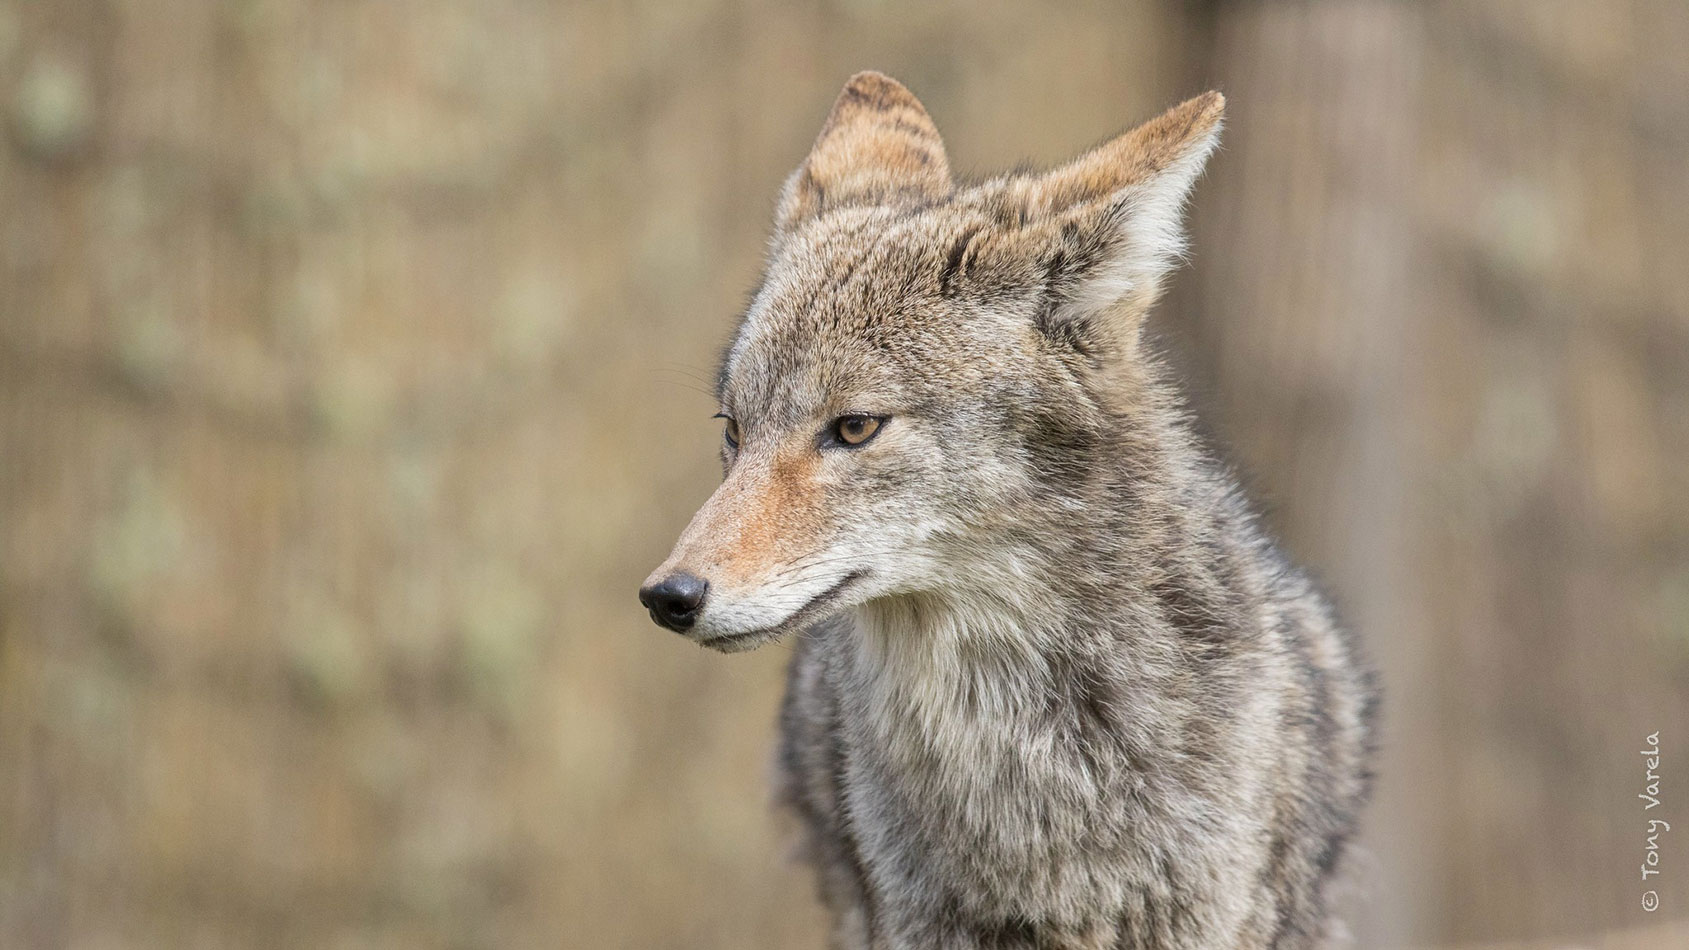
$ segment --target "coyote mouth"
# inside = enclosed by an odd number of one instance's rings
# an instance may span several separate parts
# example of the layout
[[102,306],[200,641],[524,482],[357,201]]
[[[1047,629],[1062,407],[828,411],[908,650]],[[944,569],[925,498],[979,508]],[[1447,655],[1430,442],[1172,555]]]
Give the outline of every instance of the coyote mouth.
[[817,619],[836,603],[848,589],[871,574],[867,569],[858,569],[847,574],[833,585],[813,597],[784,620],[772,626],[699,640],[700,645],[728,652],[736,652],[786,635]]

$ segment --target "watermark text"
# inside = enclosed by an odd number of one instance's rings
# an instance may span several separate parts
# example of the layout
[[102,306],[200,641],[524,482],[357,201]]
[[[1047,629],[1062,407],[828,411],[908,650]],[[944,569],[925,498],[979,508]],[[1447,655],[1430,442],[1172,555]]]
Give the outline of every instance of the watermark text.
[[[1645,887],[1656,882],[1662,872],[1661,841],[1663,836],[1671,831],[1671,825],[1661,817],[1662,794],[1660,772],[1662,757],[1659,731],[1655,732],[1646,737],[1641,753],[1646,770],[1643,790],[1638,796],[1642,803],[1645,823],[1643,860],[1640,865],[1641,880]],[[1641,901],[1643,910],[1649,913],[1657,912],[1660,905],[1659,892],[1650,888],[1643,893]]]

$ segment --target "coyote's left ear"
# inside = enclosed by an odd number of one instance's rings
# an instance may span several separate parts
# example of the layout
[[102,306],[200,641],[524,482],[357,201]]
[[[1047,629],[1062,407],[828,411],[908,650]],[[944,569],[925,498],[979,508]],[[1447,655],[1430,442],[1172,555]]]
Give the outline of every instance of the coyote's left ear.
[[849,205],[942,199],[952,186],[944,145],[935,124],[919,101],[907,88],[885,74],[870,71],[854,74],[841,91],[809,155],[787,182],[780,199],[775,222],[777,235],[784,235],[825,210]]
[[[1024,181],[1019,188],[1027,219],[1042,236],[1038,257],[1044,267],[1045,305],[1040,320],[1066,337],[1082,337],[1098,315],[1121,308],[1131,317],[1141,316],[1159,295],[1163,279],[1184,251],[1183,206],[1218,138],[1225,104],[1221,93],[1210,92],[1185,102],[1051,172]],[[1136,322],[1112,320],[1132,327]]]

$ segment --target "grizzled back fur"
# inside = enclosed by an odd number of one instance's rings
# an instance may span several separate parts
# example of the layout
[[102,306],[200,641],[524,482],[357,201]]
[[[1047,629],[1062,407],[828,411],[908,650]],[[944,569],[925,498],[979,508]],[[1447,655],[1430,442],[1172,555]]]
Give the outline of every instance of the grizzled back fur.
[[885,75],[853,76],[779,202],[766,272],[724,359],[719,380],[725,478],[640,593],[657,621],[724,653],[796,637],[782,724],[782,798],[801,816],[839,948],[1092,948],[1309,948],[1330,936],[1327,890],[1368,792],[1373,681],[1318,593],[1262,533],[1229,475],[1194,440],[1164,369],[1141,344],[1143,322],[1182,250],[1181,208],[1217,137],[1225,102],[1208,92],[1054,170],[957,184],[933,121],[912,94]]

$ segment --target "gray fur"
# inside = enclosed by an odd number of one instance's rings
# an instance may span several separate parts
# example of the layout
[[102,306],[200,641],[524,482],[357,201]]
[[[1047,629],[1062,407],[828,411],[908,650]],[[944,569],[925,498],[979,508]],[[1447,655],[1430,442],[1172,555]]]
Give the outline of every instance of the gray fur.
[[[797,634],[781,722],[781,799],[800,816],[840,950],[1311,948],[1329,937],[1327,892],[1367,794],[1375,686],[1323,599],[1264,535],[1227,472],[1198,445],[1162,366],[1140,343],[1142,321],[1178,251],[1177,213],[1218,128],[1220,98],[1196,100],[1058,171],[951,187],[936,132],[912,95],[871,73],[853,79],[809,162],[788,186],[766,275],[724,361],[719,394],[741,442],[724,450],[727,478],[656,575],[689,570],[712,584],[694,639],[730,651]],[[852,411],[887,417],[878,436],[854,450],[825,442],[830,419]],[[893,155],[880,167],[836,169],[865,153]]]

